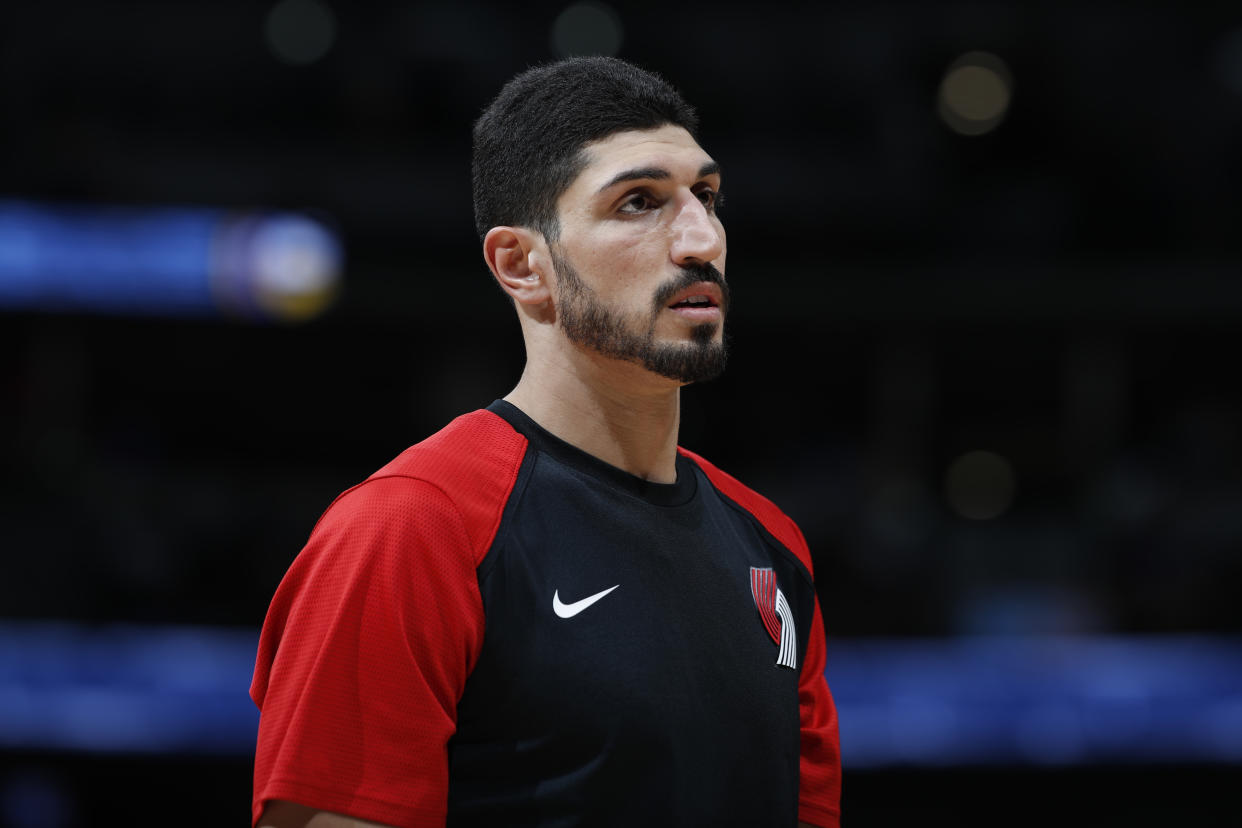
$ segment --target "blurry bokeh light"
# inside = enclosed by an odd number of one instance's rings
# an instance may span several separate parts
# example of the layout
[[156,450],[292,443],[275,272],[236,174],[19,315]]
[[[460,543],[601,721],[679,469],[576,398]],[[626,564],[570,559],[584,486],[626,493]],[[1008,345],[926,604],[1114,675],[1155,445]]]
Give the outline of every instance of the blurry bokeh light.
[[[217,235],[215,249],[216,264],[214,282],[218,302],[226,308],[289,321],[302,321],[321,313],[335,296],[342,269],[342,252],[338,239],[322,225],[303,216],[287,214],[241,219]],[[243,289],[239,290],[234,274],[240,274]]]
[[962,135],[982,135],[995,129],[1004,118],[1012,99],[1012,77],[1003,60],[991,53],[976,51],[962,55],[949,66],[941,83],[938,94],[938,114],[949,128]]
[[553,52],[560,57],[591,55],[615,56],[619,50],[623,39],[623,28],[620,17],[611,6],[598,2],[579,2],[566,7],[553,23],[551,34],[551,44]]
[[295,65],[310,64],[322,58],[331,50],[336,38],[336,19],[330,7],[319,0],[282,0],[270,9],[266,19],[265,32],[268,45],[274,55],[283,62]]
[[945,475],[945,498],[951,508],[960,516],[973,520],[989,520],[1004,514],[1012,504],[1016,487],[1013,467],[1007,459],[992,452],[979,450],[965,453],[951,463]]

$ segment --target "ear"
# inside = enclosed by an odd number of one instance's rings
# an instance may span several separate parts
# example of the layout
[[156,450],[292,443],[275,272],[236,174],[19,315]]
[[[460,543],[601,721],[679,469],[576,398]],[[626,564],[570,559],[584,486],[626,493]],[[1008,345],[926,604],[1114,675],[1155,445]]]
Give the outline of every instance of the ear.
[[488,231],[483,242],[483,254],[488,266],[502,289],[521,305],[536,306],[546,303],[551,297],[547,276],[549,258],[544,251],[542,236],[523,227],[497,226]]

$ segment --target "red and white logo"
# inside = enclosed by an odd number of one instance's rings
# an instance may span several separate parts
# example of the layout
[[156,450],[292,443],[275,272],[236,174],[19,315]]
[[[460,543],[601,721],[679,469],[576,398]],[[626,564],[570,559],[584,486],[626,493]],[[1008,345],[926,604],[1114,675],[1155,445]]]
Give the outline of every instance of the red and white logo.
[[750,567],[751,592],[764,626],[771,637],[779,646],[777,665],[796,669],[796,632],[792,611],[777,584],[777,580],[773,569]]

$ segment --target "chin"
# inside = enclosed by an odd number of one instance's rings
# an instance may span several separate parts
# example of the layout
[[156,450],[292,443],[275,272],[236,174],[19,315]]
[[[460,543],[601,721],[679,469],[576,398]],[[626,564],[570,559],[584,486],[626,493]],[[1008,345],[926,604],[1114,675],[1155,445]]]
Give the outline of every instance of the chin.
[[723,373],[727,360],[727,350],[723,339],[710,338],[706,341],[655,346],[641,356],[640,362],[647,370],[683,385],[710,380]]

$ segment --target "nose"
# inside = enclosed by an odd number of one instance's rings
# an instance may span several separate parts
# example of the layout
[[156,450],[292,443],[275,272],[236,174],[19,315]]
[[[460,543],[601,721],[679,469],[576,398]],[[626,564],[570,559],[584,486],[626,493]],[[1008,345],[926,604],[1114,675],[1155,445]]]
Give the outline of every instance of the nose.
[[674,218],[670,254],[673,262],[679,265],[702,264],[714,261],[723,254],[725,242],[723,227],[713,215],[709,214],[706,207],[694,193],[687,193]]

